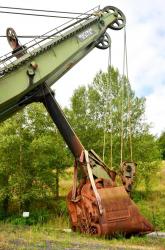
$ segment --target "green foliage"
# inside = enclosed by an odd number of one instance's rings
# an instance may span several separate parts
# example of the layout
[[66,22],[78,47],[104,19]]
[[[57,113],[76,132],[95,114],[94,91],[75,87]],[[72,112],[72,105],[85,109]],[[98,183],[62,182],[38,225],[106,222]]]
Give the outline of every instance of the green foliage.
[[[81,86],[75,90],[71,100],[71,107],[66,112],[71,124],[72,124],[84,145],[88,149],[94,149],[101,157],[104,150],[104,159],[108,166],[112,166],[115,170],[119,169],[121,158],[121,137],[123,144],[123,161],[130,161],[130,150],[132,145],[133,160],[138,164],[137,169],[137,183],[143,182],[147,192],[149,189],[154,175],[159,169],[159,165],[157,162],[160,158],[160,152],[158,144],[155,137],[149,133],[149,125],[144,121],[145,105],[145,98],[138,98],[132,89],[130,84],[127,79],[121,76],[118,71],[112,67],[108,72],[99,72],[94,79],[93,83],[88,86],[89,87]],[[104,138],[105,140],[105,146],[104,143]],[[112,154],[112,160],[111,157],[111,152]]]
[[[130,160],[130,134],[131,134],[133,153],[133,159],[138,162],[142,161],[151,162],[159,159],[159,149],[154,136],[149,134],[148,125],[144,122],[145,103],[145,99],[136,97],[127,79],[120,76],[119,71],[112,68],[107,72],[99,72],[94,79],[93,83],[87,87],[83,86],[75,90],[71,100],[71,108],[66,110],[69,119],[86,148],[93,148],[101,157],[103,154],[104,134],[105,136],[105,160],[107,164],[111,165],[110,152],[111,154],[111,139],[113,143],[112,147],[113,159],[113,166],[116,170],[120,163],[121,134],[123,133],[123,160]],[[123,132],[122,129],[122,122],[123,124]]]
[[137,173],[135,184],[136,186],[141,183],[143,183],[145,188],[145,190],[147,194],[151,192],[151,188],[155,179],[155,177],[157,173],[160,169],[160,162],[158,161],[155,161],[151,162],[138,162]]
[[153,224],[155,227],[155,229],[162,231],[164,231],[165,225],[164,209],[158,209],[158,211],[156,210],[152,212],[152,220],[151,220]]
[[164,161],[165,159],[165,130],[164,133],[163,131],[158,139],[159,148],[161,153],[161,157]]
[[159,189],[159,186],[156,187],[157,191],[154,191],[152,187],[153,187],[153,184],[151,188],[150,186],[150,192],[142,191],[138,191],[136,190],[133,195],[133,199],[140,209],[141,213],[152,223],[155,229],[156,232],[156,230],[160,231],[164,231],[165,226],[164,209],[164,192],[161,196]]
[[[118,169],[120,162],[121,134],[123,134],[123,160],[130,160],[130,133],[132,138],[133,152],[133,159],[138,163],[137,180],[145,185],[146,191],[149,192],[153,177],[159,168],[157,161],[159,158],[159,149],[158,144],[154,137],[149,133],[148,126],[144,121],[145,103],[145,98],[137,98],[127,79],[121,76],[117,70],[110,67],[108,72],[99,72],[94,79],[93,83],[86,87],[79,87],[74,93],[71,99],[71,107],[65,109],[66,114],[83,144],[88,149],[94,149],[101,157],[103,154],[104,136],[105,138],[105,162],[111,166],[111,162],[114,169]],[[42,200],[46,201],[49,198],[59,197],[59,177],[65,175],[65,169],[71,165],[71,158],[68,149],[47,113],[41,104],[34,104],[29,106],[17,114],[0,125],[0,196],[2,217],[7,217],[6,212],[11,202],[17,201],[19,212],[27,210],[28,211],[33,201]],[[25,220],[20,216],[12,220],[18,224],[43,222],[46,215],[38,215],[32,214],[29,219]],[[65,202],[60,200],[57,205],[55,213],[62,215],[67,215]],[[111,159],[111,141],[113,142],[112,149],[113,159]],[[163,139],[159,139],[159,144],[163,145]]]
[[0,131],[0,155],[1,159],[0,166],[0,172],[1,178],[3,175],[3,182],[0,183],[1,188],[0,191],[0,196],[1,200],[5,200],[7,197],[11,199],[11,198],[17,195],[22,202],[23,200],[22,194],[26,193],[28,195],[27,191],[31,185],[31,180],[32,174],[29,170],[31,165],[30,159],[29,144],[31,140],[26,123],[26,117],[24,112],[19,112],[21,113],[17,114],[12,118],[5,122],[1,124]]
[[59,199],[57,203],[55,212],[57,216],[68,216],[68,209],[67,211],[66,201],[61,199]]
[[33,211],[34,212],[30,213],[30,216],[26,218],[23,218],[25,217],[18,215],[20,216],[16,215],[12,216],[7,219],[7,222],[9,222],[14,225],[30,225],[41,224],[45,223],[50,219],[50,215],[48,211],[49,210],[41,209],[39,210]]
[[37,104],[33,104],[6,121],[0,125],[0,155],[1,159],[0,166],[0,200],[2,203],[2,213],[8,210],[9,202],[16,199],[19,203],[18,210],[22,211],[25,210],[29,210],[30,203],[34,200],[50,197],[58,196],[59,191],[59,176],[63,174],[65,168],[70,167],[70,159],[68,156],[68,150],[57,130],[42,105]]

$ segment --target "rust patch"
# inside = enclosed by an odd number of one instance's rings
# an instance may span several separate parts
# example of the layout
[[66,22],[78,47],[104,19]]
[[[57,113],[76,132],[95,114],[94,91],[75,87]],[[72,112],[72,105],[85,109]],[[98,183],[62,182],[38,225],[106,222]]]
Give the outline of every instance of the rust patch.
[[79,231],[83,233],[87,233],[93,235],[104,235],[111,236],[116,234],[121,233],[125,235],[137,234],[141,234],[148,233],[153,231],[153,227],[140,213],[137,207],[131,199],[123,186],[116,187],[112,187],[109,182],[105,180],[100,178],[95,180],[96,187],[101,199],[101,204],[103,209],[103,213],[101,215],[99,212],[98,204],[95,196],[90,182],[88,179],[77,187],[77,190],[79,199],[72,200],[72,191],[70,191],[67,197],[67,204],[70,216],[71,225],[74,231]]

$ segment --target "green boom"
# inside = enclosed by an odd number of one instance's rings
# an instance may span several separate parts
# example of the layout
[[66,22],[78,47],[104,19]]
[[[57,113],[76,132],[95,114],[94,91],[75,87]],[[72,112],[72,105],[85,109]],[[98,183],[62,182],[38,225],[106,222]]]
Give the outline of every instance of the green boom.
[[11,53],[5,57],[1,57],[0,68],[0,121],[1,121],[9,117],[10,115],[26,105],[29,93],[32,93],[40,84],[45,83],[49,86],[53,84],[64,74],[101,42],[103,42],[104,35],[107,28],[120,29],[125,25],[125,17],[121,11],[114,7],[107,7],[102,10],[97,11],[90,14],[85,18],[79,18],[74,23],[65,25],[59,29],[55,29],[54,33],[47,38],[38,41],[36,38],[33,42],[26,45],[25,52],[18,60]]

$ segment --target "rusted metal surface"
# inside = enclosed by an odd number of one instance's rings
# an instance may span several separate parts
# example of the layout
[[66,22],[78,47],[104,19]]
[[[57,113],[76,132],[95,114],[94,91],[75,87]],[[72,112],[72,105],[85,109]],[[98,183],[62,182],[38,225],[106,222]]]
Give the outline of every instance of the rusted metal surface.
[[126,162],[122,162],[120,168],[121,166],[121,179],[124,186],[127,192],[129,193],[131,192],[134,180],[136,168],[137,164],[133,162],[129,162],[125,161]]
[[[116,172],[110,170],[95,152],[92,150],[88,152],[81,143],[74,131],[71,127],[57,102],[49,89],[45,86],[42,90],[42,94],[44,90],[44,97],[39,95],[38,96],[38,100],[43,102],[48,111],[70,149],[75,157],[74,172],[74,181],[72,190],[69,193],[67,197],[67,203],[72,226],[73,230],[96,235],[104,235],[111,236],[118,233],[123,233],[124,235],[148,233],[153,231],[153,227],[140,213],[137,207],[130,198],[128,193],[129,185],[133,183],[133,178],[135,171],[135,165],[132,163],[124,162],[121,169],[123,179],[123,185],[118,187],[117,186],[115,180],[116,176]],[[83,177],[78,181],[78,168],[83,172]],[[124,184],[124,180],[125,180],[128,185]]]
[[137,207],[131,199],[123,186],[116,187],[112,187],[110,181],[105,179],[100,178],[95,180],[95,184],[98,192],[101,199],[101,204],[103,209],[103,213],[101,215],[100,213],[98,205],[90,180],[88,179],[81,180],[80,184],[78,186],[75,200],[72,200],[72,191],[70,191],[67,197],[67,202],[71,223],[73,231],[79,231],[85,233],[101,236],[99,235],[112,236],[121,233],[125,235],[140,234],[148,233],[153,231],[153,227],[140,213]]
[[[115,181],[116,173],[108,169],[104,163],[94,151],[86,151],[76,134],[70,125],[61,109],[55,99],[50,89],[47,85],[51,86],[56,81],[75,64],[92,50],[96,46],[103,49],[109,48],[110,42],[107,36],[103,37],[107,28],[118,30],[125,26],[125,16],[120,10],[111,6],[104,8],[101,16],[99,10],[99,18],[95,17],[88,20],[82,18],[83,22],[77,21],[74,25],[74,29],[68,30],[69,28],[73,28],[73,24],[63,26],[61,30],[55,31],[55,34],[60,34],[59,38],[53,39],[51,43],[46,41],[42,46],[39,45],[47,39],[40,40],[40,42],[36,41],[27,47],[21,45],[13,28],[8,28],[6,33],[9,44],[11,46],[13,55],[4,59],[7,66],[3,65],[2,75],[14,70],[18,67],[17,75],[17,80],[21,82],[25,73],[29,76],[29,86],[27,89],[27,79],[24,83],[24,85],[16,83],[21,86],[18,90],[13,87],[13,75],[15,78],[16,72],[7,75],[8,77],[1,78],[3,89],[2,99],[3,101],[1,108],[3,112],[2,119],[7,117],[22,106],[35,101],[42,101],[75,158],[75,168],[73,189],[69,193],[67,197],[68,205],[72,228],[81,232],[97,235],[106,235],[110,236],[118,233],[122,233],[126,235],[150,232],[153,230],[152,225],[140,214],[138,209],[130,198],[128,193],[131,191],[135,169],[133,163],[124,162],[121,168],[123,186],[117,187]],[[18,63],[11,63],[10,59],[14,57],[19,58],[25,54],[28,50],[27,56]],[[78,177],[77,179],[78,166],[84,174],[77,187]],[[42,74],[35,75],[35,71],[40,64],[45,66],[41,70]],[[65,57],[63,51],[63,47],[72,48],[67,51],[73,51]],[[58,47],[59,57],[54,57],[55,46]],[[15,94],[6,95],[9,84],[13,91],[9,91]],[[31,56],[37,59],[37,63],[31,61]],[[43,53],[45,51],[49,51],[49,58]],[[35,45],[40,46],[35,50]],[[34,74],[36,78],[33,83]],[[27,65],[19,68],[20,65]],[[5,90],[3,86],[7,86]]]
[[7,28],[6,33],[7,39],[9,44],[13,51],[12,52],[13,56],[14,54],[17,59],[23,56],[26,52],[26,47],[21,45],[18,40],[17,35],[14,29],[12,28]]

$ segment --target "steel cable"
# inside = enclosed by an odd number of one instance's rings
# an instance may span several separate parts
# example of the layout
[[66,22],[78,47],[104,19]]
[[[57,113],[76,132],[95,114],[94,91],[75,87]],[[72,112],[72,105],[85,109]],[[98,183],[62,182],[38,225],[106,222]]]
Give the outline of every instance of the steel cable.
[[[111,87],[111,43],[110,43],[108,55],[108,70],[107,68],[108,72],[106,88],[106,94],[105,98],[106,98],[105,102],[104,113],[105,113],[104,120],[104,124],[103,141],[103,163],[104,161],[105,156],[106,142],[106,138],[107,122],[107,114],[108,110],[109,98],[108,98],[110,93]],[[111,137],[110,141],[111,140],[110,144],[111,148],[111,152],[110,156],[111,162],[111,168],[112,166],[112,130],[111,132]],[[112,121],[111,123],[111,131],[112,129]],[[110,105],[111,107],[111,102]]]
[[1,11],[0,9],[0,13],[3,14],[9,14],[20,15],[33,16],[37,17],[35,16],[39,17],[37,16],[42,17],[49,17],[54,18],[69,19],[82,19],[78,17],[61,16],[48,15],[40,14],[35,14],[31,13],[19,12],[5,11]]
[[24,10],[28,11],[41,12],[55,13],[66,14],[81,15],[88,15],[86,16],[91,15],[87,13],[73,12],[62,11],[46,10],[40,9],[26,8],[14,7],[4,6],[0,6],[1,9],[8,9],[15,10],[13,9],[17,10],[21,10],[25,11]]
[[122,82],[121,83],[121,164],[123,160],[123,156],[124,140],[124,122],[123,118],[124,112],[124,87],[125,75],[126,77],[127,84],[126,88],[128,101],[128,111],[127,109],[128,115],[128,119],[129,135],[129,139],[130,155],[131,161],[133,160],[132,145],[132,137],[131,120],[131,108],[130,93],[128,83],[129,83],[128,72],[128,68],[127,51],[126,33],[126,28],[124,28],[124,39],[123,64]]
[[[130,92],[129,86],[127,86],[127,90],[128,106],[128,118],[129,134],[129,140],[130,152],[130,156],[132,162],[133,160],[133,152],[132,137],[131,119],[131,107]],[[127,50],[127,42],[126,33],[126,29],[124,29],[124,35],[125,51],[125,62],[126,76],[128,83],[126,84],[129,84],[128,67],[128,63]]]
[[[80,17],[62,16],[44,14],[28,13],[22,12],[18,12],[14,11],[15,10],[24,11],[38,12],[51,13],[63,14],[76,15],[85,16],[87,17],[92,15],[86,12],[84,13],[77,12],[61,11],[50,10],[38,9],[28,8],[14,7],[4,6],[0,6],[0,9],[2,9],[13,10],[13,11],[4,11],[0,10],[0,14],[1,13],[4,14],[8,14],[25,15],[31,16],[48,17],[60,18],[71,19],[81,19]],[[99,6],[96,6],[96,7],[91,10],[94,10],[95,8],[99,9]]]

